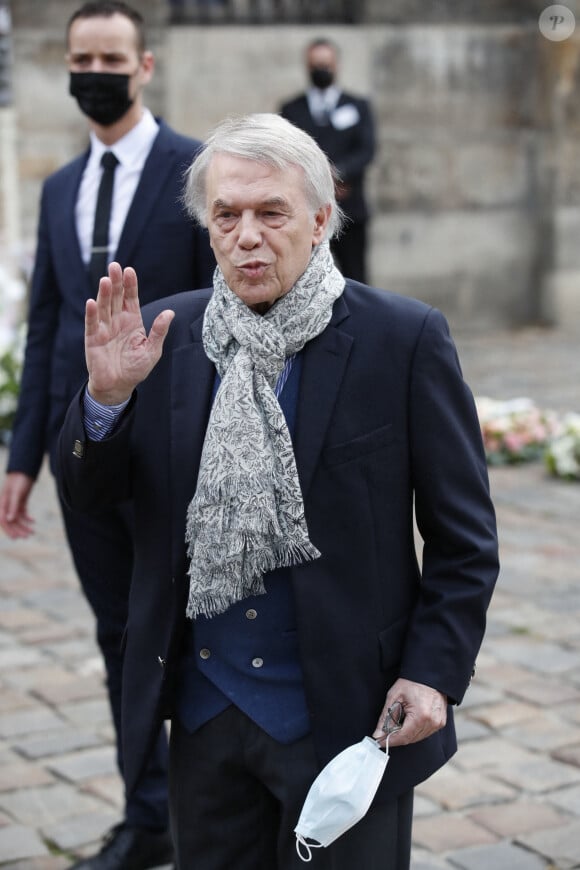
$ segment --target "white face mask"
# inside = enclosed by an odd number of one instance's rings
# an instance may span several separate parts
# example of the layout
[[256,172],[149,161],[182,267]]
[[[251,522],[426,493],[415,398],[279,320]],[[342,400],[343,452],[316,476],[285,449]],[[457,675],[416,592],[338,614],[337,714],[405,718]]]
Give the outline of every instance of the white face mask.
[[[328,763],[318,775],[309,790],[297,825],[294,830],[297,836],[296,847],[298,854],[303,861],[308,862],[312,859],[312,849],[327,846],[364,817],[378,789],[388,761],[388,740],[385,752],[381,749],[376,741],[370,737],[365,737],[361,742],[346,748]],[[307,843],[306,838],[317,841],[316,843]]]

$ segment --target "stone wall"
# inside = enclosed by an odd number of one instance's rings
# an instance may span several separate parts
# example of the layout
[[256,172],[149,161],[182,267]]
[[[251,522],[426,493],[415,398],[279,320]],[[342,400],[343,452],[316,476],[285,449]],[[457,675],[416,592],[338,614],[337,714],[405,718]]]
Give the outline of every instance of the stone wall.
[[[371,97],[377,118],[379,152],[369,175],[368,192],[373,207],[371,273],[375,284],[418,296],[442,308],[453,323],[474,326],[515,325],[579,315],[580,239],[580,116],[579,91],[580,27],[566,43],[549,42],[540,34],[536,19],[547,3],[533,0],[432,0],[366,0],[367,15],[375,15],[376,24],[324,28],[341,46],[343,86]],[[151,41],[157,57],[157,73],[148,98],[149,105],[180,131],[201,137],[225,114],[275,110],[281,99],[303,88],[302,52],[307,40],[320,33],[320,27],[167,27],[164,2],[137,3],[151,23]],[[41,178],[86,145],[86,127],[67,91],[62,29],[74,2],[17,0],[13,2],[18,156],[21,181],[22,235],[31,251]]]

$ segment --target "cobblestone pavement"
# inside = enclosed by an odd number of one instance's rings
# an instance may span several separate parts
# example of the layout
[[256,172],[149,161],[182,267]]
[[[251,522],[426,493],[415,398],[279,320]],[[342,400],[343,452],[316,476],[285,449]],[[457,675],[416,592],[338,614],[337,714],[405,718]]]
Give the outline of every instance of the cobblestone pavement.
[[[445,768],[417,789],[414,834],[413,870],[460,868],[464,870],[532,870],[580,867],[580,486],[549,479],[539,462],[523,466],[491,470],[491,483],[499,521],[502,567],[476,677],[457,716],[460,741],[459,753]],[[44,472],[33,496],[36,536],[26,543],[0,539],[0,845],[0,866],[17,870],[57,870],[68,867],[73,856],[91,853],[103,832],[119,820],[123,796],[115,766],[112,733],[92,619],[77,584],[64,541],[50,476]],[[476,394],[505,398],[526,395],[547,409],[580,411],[580,368],[579,335],[562,331],[527,330],[516,333],[456,335],[465,375]]]

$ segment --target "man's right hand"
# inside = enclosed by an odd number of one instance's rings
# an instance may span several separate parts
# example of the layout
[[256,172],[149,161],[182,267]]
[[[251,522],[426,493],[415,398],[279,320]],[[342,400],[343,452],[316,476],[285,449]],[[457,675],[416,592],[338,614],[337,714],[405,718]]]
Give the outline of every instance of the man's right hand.
[[0,526],[11,539],[28,538],[34,532],[34,522],[28,513],[28,499],[34,483],[34,478],[20,472],[9,472],[6,476],[4,484],[0,493]]
[[135,387],[148,376],[160,358],[164,341],[175,312],[169,310],[162,311],[153,322],[148,337],[145,331],[139,304],[137,277],[135,272],[130,266],[122,270],[118,263],[110,263],[109,276],[101,278],[96,300],[89,299],[86,304],[85,323],[85,352],[89,376],[88,389],[91,396],[97,401],[106,405],[117,405],[129,399]]

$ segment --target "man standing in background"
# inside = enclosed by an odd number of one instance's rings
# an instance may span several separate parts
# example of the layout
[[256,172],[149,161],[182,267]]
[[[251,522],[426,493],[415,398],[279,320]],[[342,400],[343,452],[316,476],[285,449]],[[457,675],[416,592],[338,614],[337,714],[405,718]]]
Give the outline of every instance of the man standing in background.
[[306,51],[306,67],[310,85],[307,92],[281,105],[280,114],[296,126],[304,130],[314,138],[337,170],[340,178],[336,191],[337,201],[348,219],[340,236],[332,240],[331,249],[344,276],[367,283],[366,257],[369,211],[364,192],[365,172],[375,153],[375,129],[370,105],[367,100],[341,90],[336,83],[338,70],[339,51],[337,46],[329,39],[319,38],[308,44]]
[[[47,451],[53,464],[56,439],[70,400],[87,376],[84,355],[84,311],[86,298],[96,295],[99,279],[112,258],[139,270],[143,303],[182,289],[210,286],[215,263],[206,233],[187,217],[180,204],[182,176],[201,144],[178,134],[156,119],[143,104],[143,90],[154,74],[154,56],[145,47],[144,23],[140,13],[121,1],[99,0],[83,4],[70,18],[67,28],[67,61],[70,74],[70,92],[89,121],[90,149],[47,179],[43,189],[28,322],[28,337],[18,410],[13,431],[6,476],[0,495],[0,526],[13,539],[29,537],[34,527],[27,502]],[[116,735],[119,770],[124,771],[121,735],[122,638],[125,630],[133,556],[131,507],[127,503],[100,515],[80,515],[62,505],[64,523],[75,566],[85,594],[95,614],[97,639],[104,658],[108,692]],[[159,736],[139,785],[126,798],[124,821],[111,831],[100,853],[76,864],[77,870],[142,870],[172,861],[172,848],[168,830],[167,791],[167,741],[164,731]]]

